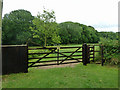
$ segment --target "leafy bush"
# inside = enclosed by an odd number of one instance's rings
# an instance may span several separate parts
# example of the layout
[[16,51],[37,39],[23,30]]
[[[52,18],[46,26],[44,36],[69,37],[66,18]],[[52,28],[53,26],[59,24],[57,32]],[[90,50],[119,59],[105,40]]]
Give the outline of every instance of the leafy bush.
[[113,40],[104,38],[100,38],[100,42],[99,43],[103,45],[104,49],[104,58],[106,62],[107,63],[117,65],[120,63],[120,57],[119,59],[120,49],[120,45],[118,44],[118,40]]

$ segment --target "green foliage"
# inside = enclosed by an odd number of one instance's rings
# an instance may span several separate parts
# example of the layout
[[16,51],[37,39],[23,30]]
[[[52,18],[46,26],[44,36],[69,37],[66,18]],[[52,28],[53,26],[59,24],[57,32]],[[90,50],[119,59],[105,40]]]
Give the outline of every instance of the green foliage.
[[[104,46],[104,55],[106,62],[106,63],[110,63],[111,64],[112,62],[112,65],[114,61],[114,64],[119,64],[120,60],[118,57],[120,53],[120,48],[119,50],[120,46],[118,43],[118,40],[114,40],[103,38],[101,38],[100,43],[101,44]],[[117,57],[116,56],[117,59],[117,63],[115,57],[116,55]]]
[[84,25],[79,23],[69,22],[64,22],[62,23],[59,24],[60,31],[59,29],[59,34],[61,38],[61,43],[64,44],[74,44],[89,43],[94,43],[98,42],[99,38],[97,34],[97,32],[93,27]]
[[35,44],[42,46],[58,44],[73,44],[90,43],[98,43],[99,40],[100,42],[100,38],[104,38],[112,40],[119,40],[119,37],[120,35],[117,31],[116,33],[112,32],[98,32],[94,27],[74,22],[64,22],[59,24],[57,23],[56,22],[55,12],[53,11],[43,10],[43,13],[37,13],[39,14],[35,17],[33,17],[29,11],[23,10],[19,9],[21,10],[16,10],[9,13],[10,14],[5,14],[2,24],[3,24],[2,29],[3,29],[2,36],[2,43],[5,44],[24,44],[29,41],[28,39],[36,44],[29,42],[30,44],[28,45],[37,45]]
[[44,10],[43,9],[43,14],[39,13],[37,16],[33,21],[34,27],[30,27],[30,28],[33,33],[33,38],[38,38],[43,41],[44,41],[44,46],[46,46],[48,42],[47,40],[49,39],[53,45],[54,42],[55,43],[60,43],[60,38],[57,34],[58,29],[57,26],[58,24],[56,22],[56,18],[54,14],[56,13],[53,11],[49,11],[51,12]]
[[118,40],[118,32],[114,33],[115,32],[98,32],[99,37],[109,39],[114,40]]
[[6,44],[25,44],[29,37],[30,39],[31,35],[31,32],[29,28],[31,25],[32,27],[32,21],[34,17],[33,17],[29,11],[24,10],[20,9],[21,10],[16,10],[9,13],[10,14],[5,14],[4,18],[3,16],[2,27],[2,40],[3,42],[1,43]]

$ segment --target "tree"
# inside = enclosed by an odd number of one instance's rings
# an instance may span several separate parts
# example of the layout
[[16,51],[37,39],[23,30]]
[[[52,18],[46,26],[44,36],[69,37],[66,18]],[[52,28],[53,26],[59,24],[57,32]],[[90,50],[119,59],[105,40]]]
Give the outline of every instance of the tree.
[[75,44],[88,43],[97,43],[99,40],[99,38],[97,34],[97,30],[95,30],[92,26],[88,26],[78,23],[72,22],[68,21],[70,22],[64,22],[59,24],[59,29],[60,27],[59,34],[60,35],[62,44],[73,44],[71,43]]
[[29,37],[30,39],[31,35],[31,32],[29,28],[31,25],[32,27],[32,21],[34,18],[29,11],[24,10],[22,9],[18,9],[20,10],[15,10],[11,12],[8,14],[6,14],[4,15],[2,24],[3,24],[2,28],[3,28],[2,36],[3,44],[25,44]]
[[60,27],[59,34],[60,35],[62,44],[68,44],[72,43],[77,44],[81,43],[81,35],[82,29],[79,23],[69,22],[71,21],[68,22],[64,22],[59,24],[59,29]]
[[56,43],[60,43],[60,38],[57,33],[58,33],[58,24],[56,22],[56,18],[54,14],[56,13],[54,11],[50,11],[50,12],[44,9],[43,12],[43,14],[39,13],[38,14],[36,18],[35,16],[35,19],[33,21],[34,27],[30,27],[30,28],[33,33],[33,38],[39,38],[39,40],[43,40],[44,38],[44,46],[46,46],[48,42],[47,40],[52,41],[49,43],[53,44]]
[[99,37],[104,38],[105,38],[113,40],[118,40],[118,33],[112,32],[98,32],[99,36]]

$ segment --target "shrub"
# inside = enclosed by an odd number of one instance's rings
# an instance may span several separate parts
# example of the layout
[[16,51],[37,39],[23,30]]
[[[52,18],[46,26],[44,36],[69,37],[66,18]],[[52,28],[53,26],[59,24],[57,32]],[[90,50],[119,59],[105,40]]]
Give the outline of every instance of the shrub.
[[101,38],[99,43],[103,45],[104,49],[104,58],[106,62],[107,63],[117,65],[120,63],[119,57],[120,51],[120,47],[118,43],[118,40],[114,40],[103,38]]

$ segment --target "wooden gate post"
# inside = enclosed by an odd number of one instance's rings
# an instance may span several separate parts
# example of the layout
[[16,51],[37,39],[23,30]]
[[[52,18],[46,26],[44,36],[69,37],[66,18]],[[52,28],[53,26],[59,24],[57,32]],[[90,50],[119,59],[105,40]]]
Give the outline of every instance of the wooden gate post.
[[83,62],[82,60],[83,64],[83,65],[87,65],[87,60],[86,56],[87,50],[87,44],[85,42],[82,47],[82,58]]
[[90,57],[89,59],[90,55],[89,52],[90,52],[89,48],[90,49],[88,45],[85,43],[84,43],[82,47],[82,55],[83,59],[82,57],[83,61],[83,65],[87,65],[87,63],[90,63]]

